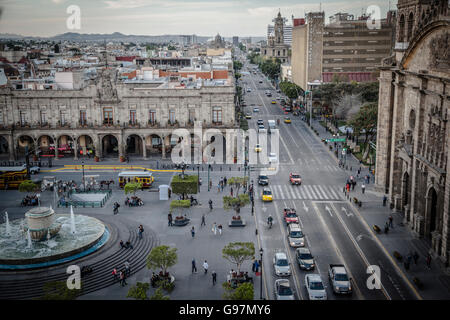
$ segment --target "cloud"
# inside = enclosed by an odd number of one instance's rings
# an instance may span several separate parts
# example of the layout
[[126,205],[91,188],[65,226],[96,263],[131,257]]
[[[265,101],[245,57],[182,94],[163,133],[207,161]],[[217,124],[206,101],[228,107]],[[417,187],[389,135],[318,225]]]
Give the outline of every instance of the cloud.
[[58,4],[59,4],[65,1],[66,0],[51,0],[53,3]]
[[110,9],[131,9],[138,8],[150,5],[155,1],[141,0],[111,0],[107,1],[102,1],[107,4],[107,8]]

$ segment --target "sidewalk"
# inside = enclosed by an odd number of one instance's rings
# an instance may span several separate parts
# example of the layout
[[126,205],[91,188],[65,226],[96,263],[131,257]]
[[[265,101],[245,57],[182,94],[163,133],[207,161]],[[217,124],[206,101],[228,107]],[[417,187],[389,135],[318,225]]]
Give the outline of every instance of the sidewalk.
[[[349,170],[343,170],[347,173],[347,177],[352,176],[357,177],[357,171],[361,166],[361,171],[354,190],[350,191],[350,197],[355,197],[362,201],[362,207],[357,209],[354,207],[361,215],[370,227],[377,224],[382,230],[388,218],[391,214],[394,219],[394,228],[391,227],[388,234],[382,233],[378,234],[372,233],[373,236],[378,238],[389,254],[393,254],[394,251],[398,251],[405,259],[408,254],[416,252],[420,255],[416,266],[413,261],[408,271],[405,268],[403,262],[399,262],[394,258],[398,266],[404,273],[415,287],[413,280],[416,276],[424,285],[423,290],[417,290],[423,299],[450,299],[450,276],[439,266],[441,265],[432,259],[431,270],[426,267],[426,258],[430,250],[430,243],[425,239],[416,237],[408,226],[403,224],[403,213],[391,210],[389,204],[382,206],[383,198],[383,194],[374,190],[374,177],[369,171],[367,166],[360,165],[359,160],[352,155],[347,155],[347,163]],[[326,130],[317,120],[313,120],[312,125],[319,133],[319,135],[313,134],[318,140],[331,138],[332,134]],[[338,164],[338,161],[334,153],[334,143],[331,143],[333,150],[329,151]],[[364,177],[369,174],[371,183],[367,184],[364,180]],[[365,193],[362,194],[361,185],[364,181],[365,187]],[[345,185],[346,181],[342,181],[342,188]],[[329,149],[328,144],[325,148]]]

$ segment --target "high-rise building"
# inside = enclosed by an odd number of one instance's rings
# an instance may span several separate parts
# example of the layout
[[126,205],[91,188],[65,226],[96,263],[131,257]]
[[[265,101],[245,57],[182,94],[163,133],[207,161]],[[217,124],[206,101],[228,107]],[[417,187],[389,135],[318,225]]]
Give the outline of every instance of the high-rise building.
[[238,46],[239,44],[239,37],[237,36],[233,36],[232,41],[234,46]]

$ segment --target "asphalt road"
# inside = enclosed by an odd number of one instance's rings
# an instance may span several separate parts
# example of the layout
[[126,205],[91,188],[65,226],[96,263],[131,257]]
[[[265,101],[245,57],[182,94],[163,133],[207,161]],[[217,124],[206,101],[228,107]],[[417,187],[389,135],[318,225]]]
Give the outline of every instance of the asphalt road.
[[[335,157],[326,148],[299,117],[288,114],[293,123],[288,124],[283,121],[285,116],[277,99],[276,105],[270,102],[280,96],[260,72],[247,74],[249,64],[245,62],[241,82],[244,89],[244,99],[247,105],[243,111],[252,113],[252,118],[249,122],[249,128],[257,128],[256,121],[262,118],[266,127],[269,119],[280,119],[280,139],[278,156],[280,163],[277,174],[269,176],[270,181],[269,186],[273,193],[274,201],[270,203],[262,203],[261,196],[262,186],[255,189],[257,227],[260,231],[261,245],[264,251],[264,289],[266,298],[274,299],[274,283],[276,279],[272,263],[275,252],[280,251],[287,253],[291,266],[292,273],[290,281],[296,292],[299,299],[309,299],[303,283],[306,273],[319,273],[326,287],[328,299],[397,299],[416,299],[414,292],[388,256],[385,249],[374,238],[371,231],[354,206],[345,199],[342,189],[348,177],[344,170],[338,167]],[[301,271],[295,260],[295,249],[289,247],[287,239],[287,228],[282,218],[283,208],[296,208],[302,229],[306,236],[306,243],[316,260],[316,269],[312,271]],[[332,289],[328,281],[328,267],[330,263],[340,263],[345,265],[351,277],[354,291],[352,296],[337,296],[332,293]],[[369,276],[366,269],[370,265],[380,266],[381,289],[369,289],[366,283]],[[296,172],[300,174],[303,182],[301,186],[290,186],[289,179],[289,172]],[[274,218],[274,226],[269,230],[266,221],[270,213]],[[253,170],[251,177],[256,183],[258,172]],[[265,95],[265,90],[270,90],[272,94],[270,98]],[[258,106],[260,110],[257,114],[253,112],[254,106]],[[250,145],[250,152],[255,152]],[[246,92],[249,87],[252,92]]]

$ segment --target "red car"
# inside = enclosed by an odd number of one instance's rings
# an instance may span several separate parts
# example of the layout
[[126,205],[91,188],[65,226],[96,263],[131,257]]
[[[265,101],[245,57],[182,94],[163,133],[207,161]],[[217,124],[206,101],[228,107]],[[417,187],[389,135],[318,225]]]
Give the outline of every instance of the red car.
[[296,210],[293,208],[284,208],[284,219],[287,224],[294,223],[299,223],[299,218],[296,213]]
[[293,185],[301,185],[302,180],[301,179],[300,175],[296,173],[290,173],[289,176],[290,183]]

